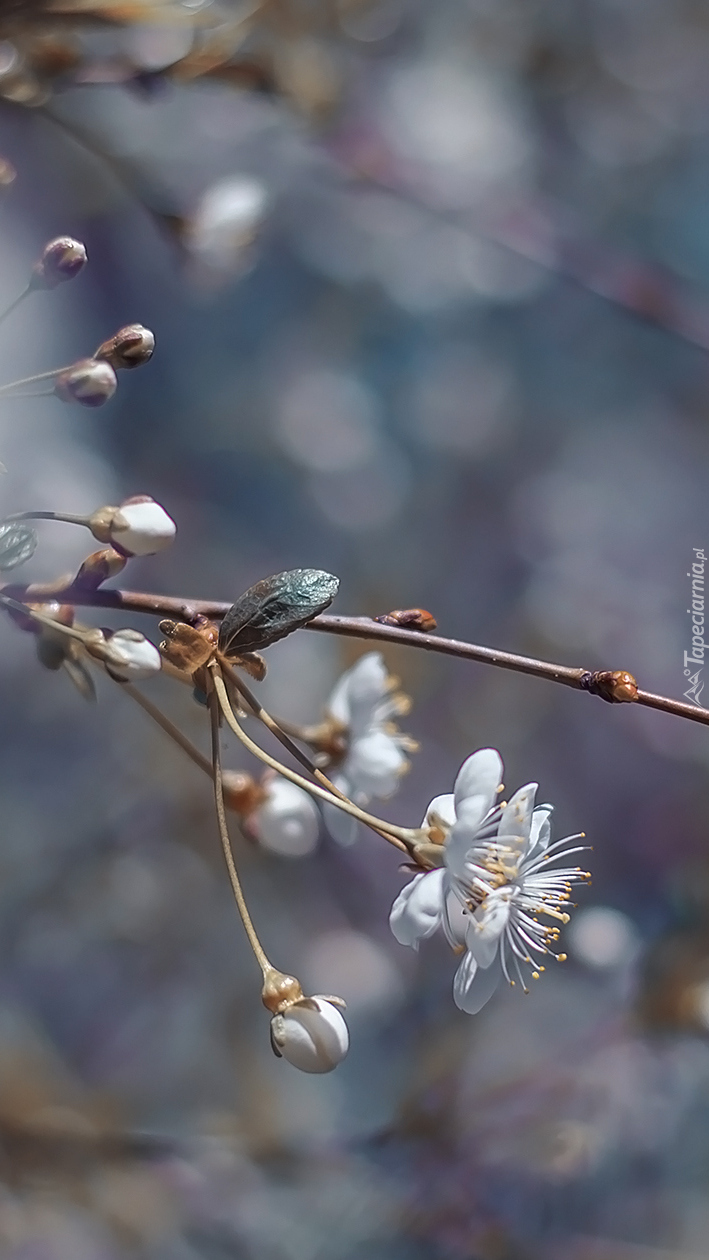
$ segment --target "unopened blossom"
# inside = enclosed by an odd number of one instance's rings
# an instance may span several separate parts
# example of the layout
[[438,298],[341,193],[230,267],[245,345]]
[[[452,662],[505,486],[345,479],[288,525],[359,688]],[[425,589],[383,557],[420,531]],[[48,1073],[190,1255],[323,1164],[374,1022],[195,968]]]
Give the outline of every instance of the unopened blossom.
[[320,824],[319,812],[311,796],[301,788],[280,775],[268,773],[261,782],[266,798],[247,818],[247,828],[263,848],[281,856],[297,858],[306,856],[313,852],[317,846]]
[[95,407],[101,406],[113,396],[117,388],[117,379],[113,368],[106,362],[90,359],[84,359],[77,362],[64,370],[57,376],[54,387],[55,394],[64,402],[75,402],[84,406]]
[[68,236],[63,236],[54,239],[47,243],[33,269],[31,281],[31,288],[52,289],[63,283],[76,277],[85,266],[88,260],[86,248],[82,243]]
[[331,1071],[341,1063],[349,1050],[349,1034],[346,1022],[337,1006],[325,996],[316,996],[309,998],[304,998],[287,1006],[283,1012],[275,1015],[271,1022],[271,1042],[275,1053],[303,1072],[314,1074],[322,1074]]
[[107,639],[101,653],[107,672],[118,681],[133,682],[141,680],[160,672],[162,665],[161,657],[157,648],[139,632],[131,629],[123,629],[117,631]]
[[163,507],[148,496],[137,496],[123,502],[119,507],[107,506],[97,510],[89,520],[89,527],[96,538],[103,542],[110,543],[126,556],[145,556],[158,553],[171,544],[176,534],[176,524]]
[[[344,755],[332,777],[336,786],[358,805],[365,806],[373,799],[387,799],[395,793],[402,777],[410,767],[406,752],[415,751],[417,746],[410,737],[398,731],[394,719],[409,711],[409,698],[396,690],[397,682],[388,672],[381,653],[372,652],[366,654],[339,679],[327,703],[328,716],[344,745]],[[329,831],[341,844],[348,845],[356,839],[359,825],[354,818],[327,804],[324,808]]]
[[539,978],[545,958],[565,959],[556,950],[560,925],[569,921],[568,906],[573,886],[589,876],[578,867],[558,867],[554,864],[580,849],[569,845],[578,835],[550,844],[550,805],[534,806],[537,784],[531,783],[518,790],[506,804],[494,804],[501,788],[502,762],[496,750],[482,749],[467,759],[457,776],[453,794],[436,797],[429,806],[422,826],[428,827],[433,843],[441,846],[442,867],[417,876],[401,891],[392,908],[389,923],[398,942],[417,948],[420,941],[442,927],[451,945],[463,955],[454,979],[454,1001],[461,1010],[475,1014],[489,1000],[502,977],[526,990],[526,978]]
[[134,369],[147,363],[152,357],[155,347],[155,337],[152,331],[140,324],[131,324],[123,327],[99,346],[94,355],[96,359],[106,361],[116,370]]

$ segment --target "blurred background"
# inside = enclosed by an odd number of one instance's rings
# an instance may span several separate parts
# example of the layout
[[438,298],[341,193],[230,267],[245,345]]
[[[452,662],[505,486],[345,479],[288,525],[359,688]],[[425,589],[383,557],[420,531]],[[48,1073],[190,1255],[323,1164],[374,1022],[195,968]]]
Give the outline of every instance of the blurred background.
[[[91,264],[75,283],[29,299],[1,332],[3,381],[79,359],[122,324],[140,320],[156,332],[156,357],[96,413],[45,399],[4,402],[0,419],[3,509],[86,511],[140,492],[154,495],[179,522],[171,552],[129,565],[125,586],[230,600],[260,577],[295,565],[328,568],[343,580],[334,611],[372,615],[417,604],[434,612],[441,633],[585,667],[630,669],[647,690],[682,697],[693,548],[706,548],[709,386],[709,13],[694,0],[366,0],[270,0],[59,12],[24,2],[0,7],[0,150],[18,173],[1,206],[0,289],[9,303],[46,239],[67,232],[86,242]],[[207,783],[107,679],[95,707],[37,662],[30,637],[2,626],[3,752],[0,762],[0,1255],[15,1260],[705,1260],[709,1257],[709,742],[705,729],[662,714],[607,705],[544,682],[402,648],[384,655],[415,703],[404,726],[422,745],[386,816],[413,825],[475,747],[500,747],[510,790],[532,778],[555,807],[555,835],[587,831],[594,879],[566,936],[567,965],[548,970],[529,998],[504,990],[474,1019],[453,1008],[451,951],[434,939],[416,955],[393,942],[386,917],[404,876],[375,835],[344,851],[323,833],[317,854],[298,863],[267,855],[234,836],[255,918],[270,954],[314,991],[339,993],[348,1001],[352,1051],[333,1076],[307,1078],[271,1056],[255,966],[229,896]],[[263,701],[291,720],[316,721],[337,675],[369,646],[302,630],[271,650]],[[38,553],[17,579],[43,581],[77,568],[89,548],[79,530],[43,525]],[[205,748],[205,713],[161,679],[149,693]],[[227,764],[253,770],[232,746]]]

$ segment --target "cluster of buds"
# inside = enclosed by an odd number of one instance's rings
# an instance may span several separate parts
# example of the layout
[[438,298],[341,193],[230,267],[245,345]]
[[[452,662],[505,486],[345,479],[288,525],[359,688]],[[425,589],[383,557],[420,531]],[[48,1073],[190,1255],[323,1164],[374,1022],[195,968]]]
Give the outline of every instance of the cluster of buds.
[[[123,326],[112,336],[102,342],[91,356],[82,358],[62,368],[25,378],[0,387],[0,396],[31,397],[35,386],[41,385],[40,393],[52,393],[62,401],[93,408],[101,406],[115,395],[118,383],[116,372],[142,366],[151,360],[155,346],[154,333],[138,323]],[[51,290],[79,276],[88,262],[87,250],[83,243],[69,236],[60,236],[48,242],[33,266],[27,286],[0,318],[5,319],[29,293],[39,290]]]
[[99,346],[92,357],[80,360],[57,373],[54,389],[55,396],[66,402],[75,402],[88,407],[100,407],[115,394],[118,383],[116,371],[133,369],[148,363],[154,351],[155,337],[150,330],[139,324],[132,324],[122,328]]

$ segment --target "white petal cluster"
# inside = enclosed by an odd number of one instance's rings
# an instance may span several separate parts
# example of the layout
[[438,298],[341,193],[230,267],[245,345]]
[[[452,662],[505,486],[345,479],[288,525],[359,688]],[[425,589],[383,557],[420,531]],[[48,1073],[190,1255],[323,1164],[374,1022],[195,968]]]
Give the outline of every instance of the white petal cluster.
[[347,1026],[341,1012],[333,1002],[322,996],[316,996],[293,1003],[281,1014],[275,1015],[271,1022],[271,1041],[275,1053],[303,1072],[322,1074],[333,1070],[345,1057],[349,1048],[349,1035]]
[[[326,706],[330,717],[346,736],[347,752],[333,780],[338,788],[357,804],[364,807],[372,798],[387,799],[396,792],[401,778],[410,765],[404,751],[416,747],[411,740],[396,729],[393,719],[408,710],[408,699],[396,691],[396,681],[389,675],[380,652],[372,652],[365,655],[339,679]],[[359,825],[354,819],[332,806],[326,805],[324,810],[328,827],[334,838],[344,845],[352,844],[356,838]]]
[[525,974],[538,979],[542,960],[549,955],[561,960],[566,956],[555,951],[560,924],[568,921],[567,907],[573,885],[588,877],[579,867],[558,868],[554,863],[580,850],[569,845],[578,835],[550,845],[550,805],[534,806],[537,784],[531,783],[518,790],[507,804],[494,805],[501,787],[502,762],[496,750],[482,749],[467,759],[457,776],[453,794],[436,797],[429,806],[423,825],[432,829],[432,838],[442,845],[443,867],[415,877],[402,891],[392,907],[389,923],[398,942],[413,947],[442,927],[451,945],[463,955],[454,979],[454,999],[460,1010],[476,1014],[492,995],[502,977],[526,990]]
[[162,662],[158,649],[139,632],[131,629],[117,630],[106,642],[102,654],[107,670],[115,680],[127,682],[133,682],[148,678],[161,670]]
[[262,785],[267,799],[248,816],[248,828],[263,848],[281,856],[296,858],[307,856],[315,850],[318,840],[320,821],[319,812],[311,796],[301,788],[276,773],[265,778]]
[[149,498],[137,501],[129,500],[120,505],[111,523],[109,531],[111,543],[129,556],[145,556],[155,554],[164,549],[171,544],[176,534],[176,524],[161,505]]

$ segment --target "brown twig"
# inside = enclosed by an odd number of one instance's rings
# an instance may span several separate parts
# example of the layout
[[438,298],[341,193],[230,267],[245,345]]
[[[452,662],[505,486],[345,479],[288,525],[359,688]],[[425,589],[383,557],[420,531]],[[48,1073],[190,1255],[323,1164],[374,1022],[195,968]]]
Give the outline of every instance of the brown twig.
[[[305,629],[407,646],[478,662],[545,679],[591,694],[599,694],[590,683],[606,671],[591,672],[582,667],[571,667],[509,652],[395,626],[384,625],[369,618],[323,614],[310,621]],[[230,602],[176,597],[117,589],[90,589],[61,580],[57,583],[36,584],[25,586],[10,584],[0,587],[0,594],[27,603],[45,603],[54,601],[80,606],[89,606],[182,619],[191,623],[199,616],[220,620],[231,606]],[[695,705],[638,689],[634,703],[709,726],[709,710]]]

